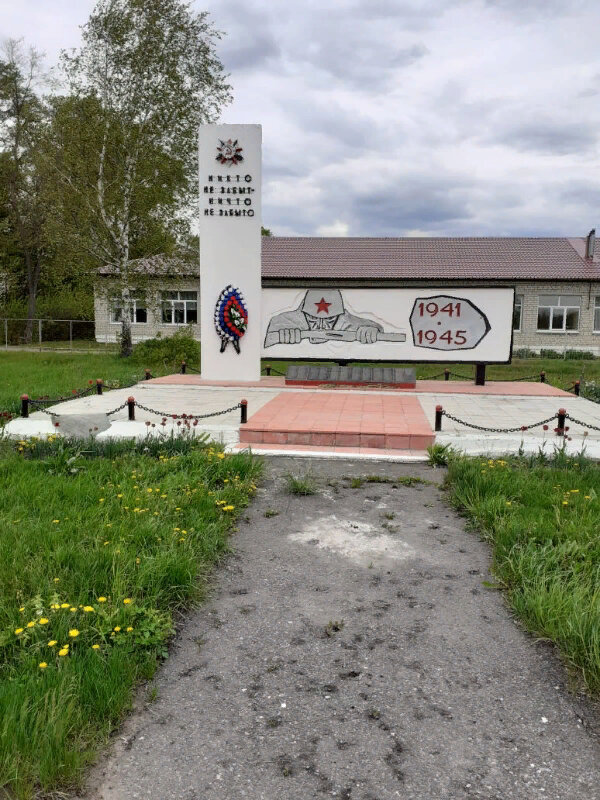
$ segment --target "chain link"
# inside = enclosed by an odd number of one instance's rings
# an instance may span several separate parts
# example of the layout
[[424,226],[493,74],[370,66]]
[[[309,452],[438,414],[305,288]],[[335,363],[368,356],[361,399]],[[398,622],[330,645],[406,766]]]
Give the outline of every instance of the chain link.
[[54,399],[48,398],[36,398],[38,399],[29,398],[29,403],[33,405],[41,405],[44,403],[51,405],[83,397],[91,393],[96,391],[96,386],[92,386],[71,395]]
[[111,411],[107,412],[106,411],[106,416],[110,416],[127,407],[128,406],[128,402],[126,400],[125,402]]
[[531,428],[538,427],[548,423],[556,419],[557,415],[555,414],[551,417],[538,422],[513,428],[498,428],[482,426],[467,422],[456,417],[444,410],[442,410],[442,415],[458,423],[477,430],[499,433],[503,433],[522,432]]
[[585,428],[592,429],[596,431],[600,431],[600,427],[594,425],[589,423],[586,423],[575,418],[574,418],[567,413],[565,418],[576,424],[578,424]]
[[[200,415],[183,414],[179,415],[156,410],[135,402],[135,406],[145,411],[162,417],[166,419],[179,419],[198,420],[227,414],[235,410],[240,408],[241,404],[239,403],[229,408],[223,410]],[[125,406],[121,406],[122,409]],[[124,404],[126,407],[127,403]]]

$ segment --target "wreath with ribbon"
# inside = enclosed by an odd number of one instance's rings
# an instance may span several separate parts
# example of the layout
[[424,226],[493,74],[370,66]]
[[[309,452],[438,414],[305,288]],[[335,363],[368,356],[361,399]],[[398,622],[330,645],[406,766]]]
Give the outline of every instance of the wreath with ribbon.
[[246,332],[248,321],[248,314],[241,291],[231,285],[227,285],[222,291],[216,304],[214,318],[216,331],[221,339],[220,353],[224,352],[230,342],[238,354],[240,353],[240,340]]

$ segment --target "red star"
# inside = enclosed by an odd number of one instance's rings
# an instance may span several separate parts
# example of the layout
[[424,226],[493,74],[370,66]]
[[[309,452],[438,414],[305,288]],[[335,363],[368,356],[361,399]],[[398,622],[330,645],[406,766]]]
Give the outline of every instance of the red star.
[[329,310],[329,306],[332,304],[326,302],[323,297],[322,297],[320,301],[314,304],[317,306],[317,313],[323,312],[327,314]]

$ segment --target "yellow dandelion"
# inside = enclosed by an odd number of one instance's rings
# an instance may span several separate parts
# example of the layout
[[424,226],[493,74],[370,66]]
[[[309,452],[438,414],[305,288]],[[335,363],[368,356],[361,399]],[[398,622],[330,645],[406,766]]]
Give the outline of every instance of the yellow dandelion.
[[564,506],[568,505],[568,501],[564,500],[563,502],[562,500],[562,505]]
[[60,607],[60,608],[64,609],[69,608],[69,604],[67,603],[62,603]]
[[57,640],[50,640],[48,643],[48,647],[53,647],[57,644]]
[[167,495],[166,494],[162,494],[159,496],[163,499],[167,498]]
[[133,627],[132,626],[128,626],[126,629],[127,632],[129,632],[133,631]]
[[20,635],[24,630],[24,629],[20,627],[15,629],[15,633],[16,635]]
[[140,557],[136,558],[136,564],[140,564],[141,563],[141,559],[139,558]]
[[83,607],[83,611],[87,613],[92,612],[94,612],[95,609],[91,606],[88,605]]
[[585,494],[584,499],[591,499],[591,496],[590,495],[586,495]]
[[94,644],[93,646],[92,644],[92,649],[96,650],[100,649],[100,645],[98,644]]
[[180,511],[181,509],[180,507],[176,507],[175,509],[176,511]]
[[72,613],[77,611],[77,608],[75,607],[70,607],[69,611],[72,612]]
[[56,583],[60,582],[60,578],[55,578],[52,580]]
[[51,521],[55,524],[57,524],[61,521],[57,519],[55,519]]
[[75,629],[70,629],[68,635],[72,638],[76,638],[80,634],[79,630]]
[[573,489],[569,491],[572,493],[579,493],[579,489]]
[[104,546],[107,546],[110,542],[110,540],[107,540],[103,542]]
[[22,612],[25,610],[25,606],[24,608],[23,606],[19,608],[19,611]]
[[39,666],[38,664],[39,668],[43,670],[47,668],[48,665],[47,662],[43,662],[45,661],[41,662],[40,661]]
[[130,598],[125,598],[123,601],[123,603],[127,605],[132,603],[132,599]]
[[100,498],[99,501],[101,503],[105,502],[105,498]]
[[146,491],[148,492],[146,493],[152,493],[153,491],[153,489],[152,488],[148,488]]
[[49,622],[48,618],[42,617],[39,620],[39,624],[41,625],[45,625]]
[[119,626],[115,626],[113,630],[116,632],[120,632],[121,631],[121,627]]
[[29,621],[26,626],[27,628],[31,628],[35,626],[35,621]]
[[223,459],[225,458],[225,454],[221,452],[222,453],[218,453],[218,458]]
[[98,598],[98,602],[101,603],[105,603],[107,600],[107,598],[103,596],[102,596]]
[[69,651],[68,647],[63,647],[58,651],[58,655],[62,657],[67,656]]
[[509,506],[513,505],[512,504],[511,501],[506,501],[506,505]]
[[235,507],[234,505],[225,505],[227,506],[223,506],[222,509],[223,511],[228,512],[233,511]]
[[122,498],[123,496],[123,494],[121,493],[119,494],[117,494],[118,499],[119,498]]

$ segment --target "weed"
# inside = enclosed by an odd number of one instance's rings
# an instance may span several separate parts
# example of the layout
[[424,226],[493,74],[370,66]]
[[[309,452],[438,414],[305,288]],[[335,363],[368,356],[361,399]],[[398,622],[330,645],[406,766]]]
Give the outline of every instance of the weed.
[[325,628],[325,635],[328,637],[332,637],[336,633],[341,631],[344,627],[344,620],[339,620],[332,621],[330,620]]
[[295,476],[290,473],[286,476],[286,486],[288,493],[303,496],[314,495],[316,492],[316,482],[314,477],[309,471],[302,476]]
[[392,520],[394,519],[396,515],[395,512],[385,512],[383,515],[384,518],[388,520]]
[[159,696],[159,692],[158,687],[154,686],[150,686],[148,690],[147,695],[147,703],[153,703],[157,701]]
[[361,488],[362,487],[364,482],[363,478],[357,477],[353,477],[351,478],[350,479],[350,488],[355,489]]
[[428,459],[428,464],[433,467],[447,466],[449,462],[455,454],[455,450],[448,444],[444,445],[436,443],[427,447]]
[[263,516],[266,518],[271,518],[277,516],[280,512],[276,510],[272,509],[266,509]]

